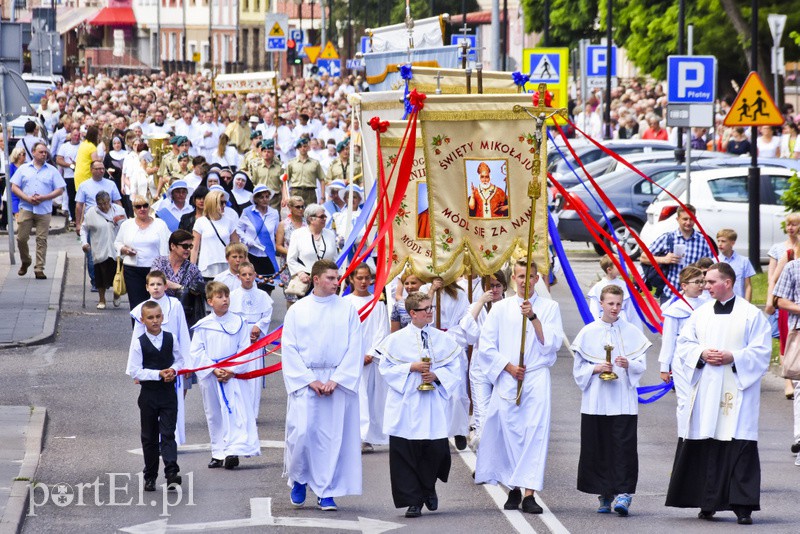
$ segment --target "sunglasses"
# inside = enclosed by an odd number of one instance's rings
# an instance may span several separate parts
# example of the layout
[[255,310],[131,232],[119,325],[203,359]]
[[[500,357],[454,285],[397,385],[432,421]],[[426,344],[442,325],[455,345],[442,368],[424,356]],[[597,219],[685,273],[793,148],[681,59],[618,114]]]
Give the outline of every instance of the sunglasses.
[[303,209],[306,207],[303,205],[293,205],[292,208],[299,209]]
[[193,249],[193,244],[189,243],[189,244],[184,243],[183,243],[176,244],[185,250],[189,250]]
[[423,312],[428,313],[432,311],[432,310],[436,307],[432,305],[424,308],[413,309],[410,311]]
[[145,209],[150,207],[149,203],[146,203],[142,204],[136,204],[132,206],[136,209]]

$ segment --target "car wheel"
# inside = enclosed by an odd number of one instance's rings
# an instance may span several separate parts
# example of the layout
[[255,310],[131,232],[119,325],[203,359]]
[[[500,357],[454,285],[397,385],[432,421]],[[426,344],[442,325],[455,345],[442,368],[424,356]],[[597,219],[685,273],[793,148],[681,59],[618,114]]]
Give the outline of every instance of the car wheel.
[[[615,237],[624,247],[628,255],[635,261],[641,254],[641,249],[636,241],[633,237],[630,232],[620,220],[614,220],[612,224]],[[627,221],[629,226],[639,235],[644,224],[637,220]],[[610,243],[606,242],[612,250],[615,250]],[[595,250],[601,247],[595,245]]]

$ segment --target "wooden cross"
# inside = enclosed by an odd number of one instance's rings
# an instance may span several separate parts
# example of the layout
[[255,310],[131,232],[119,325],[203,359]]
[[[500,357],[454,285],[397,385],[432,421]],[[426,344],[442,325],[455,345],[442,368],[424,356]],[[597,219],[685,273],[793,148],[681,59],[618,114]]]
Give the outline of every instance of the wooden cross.
[[729,415],[729,411],[734,407],[732,402],[733,398],[733,394],[729,392],[726,392],[723,397],[724,400],[720,402],[720,408],[722,408],[723,414],[725,416]]

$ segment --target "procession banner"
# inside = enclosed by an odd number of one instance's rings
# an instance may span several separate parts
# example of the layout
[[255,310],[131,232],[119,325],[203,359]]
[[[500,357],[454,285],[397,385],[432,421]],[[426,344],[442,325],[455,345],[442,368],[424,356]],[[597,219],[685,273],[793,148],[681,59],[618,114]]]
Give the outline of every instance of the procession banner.
[[393,91],[371,92],[348,94],[348,101],[353,108],[355,113],[360,119],[360,130],[366,132],[361,136],[362,150],[362,167],[364,191],[369,191],[377,179],[376,161],[378,157],[377,152],[376,137],[368,127],[370,119],[377,116],[383,120],[400,120],[404,115],[403,91]]
[[420,116],[424,148],[431,228],[431,244],[434,272],[449,272],[454,268],[459,273],[471,269],[472,274],[487,275],[498,271],[508,259],[522,257],[527,250],[528,224],[534,224],[533,256],[541,274],[547,274],[549,267],[548,256],[546,174],[546,154],[542,154],[537,180],[541,194],[532,213],[528,194],[541,130],[537,131],[536,123],[525,112],[513,110],[515,105],[531,108],[531,95],[429,95]]
[[[475,70],[469,71],[461,69],[452,69],[412,66],[412,76],[408,86],[429,95],[434,95],[437,89],[440,89],[442,94],[466,94],[466,80],[469,75],[472,95],[478,93],[478,76]],[[481,75],[483,94],[514,94],[519,92],[510,73],[495,71],[483,71]]]
[[366,80],[370,86],[370,91],[386,91],[399,88],[404,86],[404,81],[400,76],[400,66],[409,64],[409,54],[411,66],[424,66],[436,68],[449,68],[454,69],[458,66],[461,47],[457,45],[449,45],[431,48],[394,51],[371,53],[364,54]]
[[[432,261],[432,244],[428,205],[428,197],[424,151],[422,138],[417,137],[410,182],[393,223],[394,236],[391,267],[388,278],[391,279],[400,274],[407,268],[422,280],[429,280],[438,273],[434,271]],[[407,123],[403,121],[389,121],[389,128],[381,136],[381,145],[384,158],[383,164],[388,172],[395,163]],[[387,186],[388,198],[395,198],[396,181],[392,180]],[[457,277],[456,268],[451,268],[451,273],[441,273],[442,277],[448,281],[453,280]]]

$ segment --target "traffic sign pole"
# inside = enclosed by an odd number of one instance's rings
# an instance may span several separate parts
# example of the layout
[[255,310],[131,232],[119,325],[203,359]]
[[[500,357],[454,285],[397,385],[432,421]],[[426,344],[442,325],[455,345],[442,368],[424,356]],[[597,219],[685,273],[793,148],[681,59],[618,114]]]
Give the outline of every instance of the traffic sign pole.
[[4,158],[5,163],[4,168],[6,187],[5,186],[8,236],[8,244],[10,261],[10,265],[15,265],[14,217],[11,213],[12,201],[11,190],[9,155],[9,146],[10,134],[7,122],[5,80],[6,82],[6,67],[0,64],[0,121],[2,125],[4,140]]
[[[749,182],[749,222],[748,226],[749,236],[749,259],[756,273],[761,272],[760,259],[760,170],[757,163],[757,144],[758,130],[756,126],[751,126],[751,165],[748,172]],[[758,0],[752,0],[751,27],[751,68],[755,73],[758,69]]]

